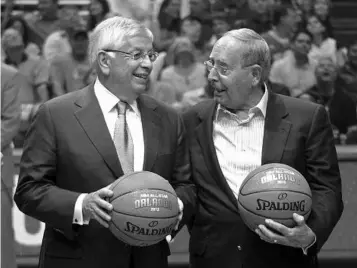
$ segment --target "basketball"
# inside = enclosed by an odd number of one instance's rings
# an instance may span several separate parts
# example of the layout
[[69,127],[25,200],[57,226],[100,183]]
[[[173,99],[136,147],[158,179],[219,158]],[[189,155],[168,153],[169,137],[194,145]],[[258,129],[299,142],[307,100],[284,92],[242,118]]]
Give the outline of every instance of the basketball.
[[280,223],[288,227],[295,227],[295,222],[293,219],[293,212],[303,216],[306,220],[310,214],[312,203],[312,196],[310,188],[306,180],[298,171],[291,167],[284,164],[273,163],[261,166],[249,173],[241,185],[238,198],[238,205],[240,214],[245,224],[253,231],[268,218]]
[[168,181],[153,172],[143,171],[125,175],[115,181],[110,188],[114,194],[108,201],[113,205],[113,209],[110,214],[111,218],[109,225],[109,229],[115,237],[127,244],[134,246],[139,246],[143,247],[155,244],[159,242],[169,235],[176,225],[179,213],[179,207],[176,193]]

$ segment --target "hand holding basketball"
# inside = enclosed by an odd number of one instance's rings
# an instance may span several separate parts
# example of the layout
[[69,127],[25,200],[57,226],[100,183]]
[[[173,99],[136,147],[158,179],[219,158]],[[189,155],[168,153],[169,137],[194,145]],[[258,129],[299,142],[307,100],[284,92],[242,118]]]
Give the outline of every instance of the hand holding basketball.
[[105,200],[113,195],[113,191],[106,187],[103,188],[98,190],[98,191],[87,194],[83,200],[82,209],[83,215],[83,219],[85,220],[96,219],[100,224],[106,228],[110,227],[109,226],[108,222],[112,219],[108,214],[113,208],[112,204],[109,203]]
[[[178,198],[177,197],[178,201],[179,209],[179,214],[178,219],[176,225],[174,229],[175,231],[178,230],[179,225],[181,220],[182,220],[183,215],[183,211],[184,207],[183,202]],[[172,243],[174,240],[173,238],[172,240],[172,235],[170,234],[166,236],[166,240],[168,243]]]
[[[270,219],[265,220],[265,225],[261,224],[255,231],[259,235],[261,239],[269,243],[275,243],[287,246],[299,248],[305,248],[313,243],[316,237],[314,233],[311,229],[305,222],[304,217],[295,213],[294,212],[293,218],[296,223],[296,226],[292,228],[287,227],[277,222]],[[277,232],[271,231],[276,230]]]

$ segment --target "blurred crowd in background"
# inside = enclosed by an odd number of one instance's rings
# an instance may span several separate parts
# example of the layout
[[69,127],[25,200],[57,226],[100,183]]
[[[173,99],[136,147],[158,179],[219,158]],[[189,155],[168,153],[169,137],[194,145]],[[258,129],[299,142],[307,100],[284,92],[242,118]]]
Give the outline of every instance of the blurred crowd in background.
[[[215,41],[231,29],[246,28],[253,29],[264,37],[271,48],[272,60],[271,72],[267,83],[272,91],[282,94],[321,104],[327,108],[337,144],[357,144],[357,37],[345,46],[340,46],[339,41],[334,38],[334,31],[330,19],[330,11],[333,7],[329,0],[203,0],[161,0],[158,7],[155,0],[148,0],[147,10],[136,8],[132,9],[131,16],[146,24],[154,34],[154,48],[160,54],[154,64],[147,87],[147,94],[182,111],[197,103],[213,96],[213,92],[207,80],[208,72],[203,62],[208,59]],[[6,0],[2,8],[1,25],[1,54],[2,65],[9,65],[17,69],[25,81],[19,96],[22,109],[22,121],[20,130],[14,141],[16,148],[22,147],[26,131],[39,106],[43,102],[66,93],[73,88],[81,89],[95,80],[96,74],[89,64],[87,52],[90,33],[99,22],[112,16],[123,15],[117,5],[115,12],[107,0],[90,0],[87,13],[84,17],[75,5],[60,5],[58,0],[38,0],[38,10],[29,12],[14,12],[14,0]],[[186,11],[182,12],[183,4]]]

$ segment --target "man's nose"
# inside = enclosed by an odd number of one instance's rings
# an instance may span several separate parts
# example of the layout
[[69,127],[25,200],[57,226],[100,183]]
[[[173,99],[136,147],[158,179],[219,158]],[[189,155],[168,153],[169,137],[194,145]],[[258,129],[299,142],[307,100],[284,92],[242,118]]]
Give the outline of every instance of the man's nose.
[[208,81],[212,83],[213,82],[217,82],[218,80],[218,74],[216,69],[214,68],[212,68],[209,72],[208,77]]

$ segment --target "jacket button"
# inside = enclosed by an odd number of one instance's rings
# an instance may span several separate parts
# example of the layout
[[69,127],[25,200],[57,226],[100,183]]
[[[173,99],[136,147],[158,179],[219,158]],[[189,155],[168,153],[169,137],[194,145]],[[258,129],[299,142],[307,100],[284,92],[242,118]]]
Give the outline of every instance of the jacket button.
[[237,247],[240,252],[242,249],[240,245],[237,246]]

